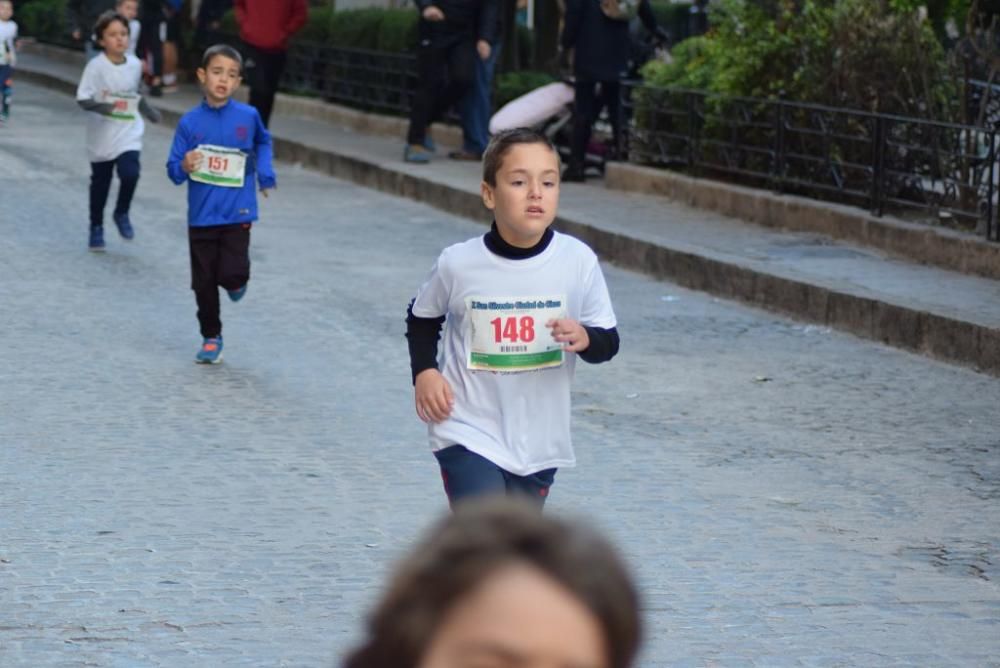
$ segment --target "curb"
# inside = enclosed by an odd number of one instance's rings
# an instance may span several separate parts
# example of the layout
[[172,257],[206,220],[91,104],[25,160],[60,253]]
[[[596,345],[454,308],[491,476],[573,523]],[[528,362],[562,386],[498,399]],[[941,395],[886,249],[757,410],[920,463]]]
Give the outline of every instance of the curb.
[[[747,267],[621,235],[559,216],[554,224],[587,243],[603,260],[693,289],[841,330],[895,347],[969,366],[1000,377],[1000,330],[989,327],[783,277]],[[376,190],[422,202],[458,216],[484,222],[480,195],[389,168],[357,157],[314,148],[300,142],[273,136],[275,159],[299,163],[308,168]],[[20,77],[63,92],[75,93],[75,84],[45,73],[19,69]],[[181,114],[158,106],[166,123],[176,124]]]
[[622,163],[609,163],[606,172],[606,185],[617,190],[662,196],[704,210],[711,210],[726,216],[768,227],[815,233],[877,249],[899,258],[963,273],[1000,280],[1000,244],[967,234],[926,224],[912,223],[889,216],[877,217],[854,207],[694,177],[672,171]]

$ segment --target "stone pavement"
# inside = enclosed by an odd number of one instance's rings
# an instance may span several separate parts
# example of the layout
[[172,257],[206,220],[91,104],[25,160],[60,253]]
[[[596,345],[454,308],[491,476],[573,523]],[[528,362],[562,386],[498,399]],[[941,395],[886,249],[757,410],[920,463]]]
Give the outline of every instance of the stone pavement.
[[[816,234],[791,232],[760,227],[659,197],[608,189],[598,184],[566,184],[557,225],[586,240],[605,260],[723,297],[741,300],[805,320],[1000,375],[1000,282],[890,258],[873,249],[839,242]],[[401,128],[396,136],[373,136],[337,121],[363,121],[317,101],[282,97],[272,123],[278,156],[374,188],[423,201],[455,214],[485,220],[479,200],[479,171],[473,165],[440,159],[430,166],[402,163]],[[48,49],[42,55],[25,53],[20,68],[41,82],[64,89],[75,88],[80,68],[79,55]],[[174,118],[196,104],[198,92],[190,85],[181,94],[160,98],[156,103]],[[381,132],[392,131],[393,122],[381,121]]]
[[[478,223],[286,164],[278,164],[280,188],[263,206],[253,242],[254,277],[244,302],[224,305],[226,364],[208,369],[190,363],[198,342],[186,257],[183,194],[163,174],[170,128],[148,129],[134,217],[138,238],[128,245],[110,234],[107,255],[86,253],[86,183],[82,114],[66,96],[19,81],[13,122],[0,130],[0,231],[0,572],[0,665],[33,668],[55,666],[329,666],[351,644],[393,561],[446,505],[422,428],[413,414],[402,319],[406,302],[442,247],[484,231]],[[639,666],[1000,666],[1000,440],[999,379],[822,328],[792,321],[614,267],[605,267],[623,338],[622,353],[608,365],[579,367],[573,422],[580,467],[559,472],[550,511],[586,513],[619,543],[641,584],[649,633]]]

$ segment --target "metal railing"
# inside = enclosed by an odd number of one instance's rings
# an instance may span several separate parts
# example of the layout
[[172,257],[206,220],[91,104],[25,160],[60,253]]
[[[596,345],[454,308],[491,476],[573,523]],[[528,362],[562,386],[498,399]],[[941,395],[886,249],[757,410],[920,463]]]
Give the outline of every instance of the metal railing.
[[908,219],[937,222],[979,233],[991,240],[1000,242],[1000,224],[997,219],[997,132],[984,128],[771,99],[726,97],[699,91],[660,88],[630,81],[623,86],[621,153],[636,163],[682,168],[751,185],[862,206],[879,216],[888,211]]
[[416,82],[416,60],[414,54],[343,48],[318,44],[294,43],[288,53],[288,63],[282,81],[283,88],[361,109],[399,115],[408,115]]

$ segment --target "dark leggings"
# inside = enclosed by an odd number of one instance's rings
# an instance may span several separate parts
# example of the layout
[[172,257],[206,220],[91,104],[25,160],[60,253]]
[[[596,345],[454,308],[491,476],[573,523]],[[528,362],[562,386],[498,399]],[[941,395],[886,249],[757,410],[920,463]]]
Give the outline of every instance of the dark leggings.
[[222,334],[220,312],[219,287],[229,290],[236,290],[247,284],[250,274],[249,244],[251,223],[237,223],[207,227],[189,227],[189,240],[192,280],[192,285],[198,308],[197,315],[202,336],[208,339]]
[[92,170],[90,188],[90,227],[99,227],[103,225],[104,209],[107,201],[115,167],[120,181],[120,187],[114,211],[115,216],[128,214],[131,202],[139,179],[140,171],[139,151],[126,151],[113,160],[101,162],[91,162]]

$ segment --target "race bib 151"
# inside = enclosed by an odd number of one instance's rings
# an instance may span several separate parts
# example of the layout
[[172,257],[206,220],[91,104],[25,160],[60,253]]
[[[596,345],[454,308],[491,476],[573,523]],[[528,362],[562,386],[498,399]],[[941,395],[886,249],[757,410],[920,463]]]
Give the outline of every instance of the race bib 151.
[[207,184],[225,187],[243,188],[246,166],[246,154],[237,149],[210,145],[198,145],[195,150],[201,152],[203,157],[200,166],[189,175],[191,180]]

